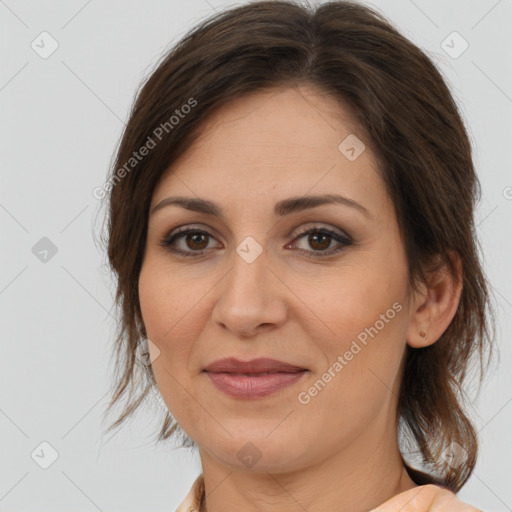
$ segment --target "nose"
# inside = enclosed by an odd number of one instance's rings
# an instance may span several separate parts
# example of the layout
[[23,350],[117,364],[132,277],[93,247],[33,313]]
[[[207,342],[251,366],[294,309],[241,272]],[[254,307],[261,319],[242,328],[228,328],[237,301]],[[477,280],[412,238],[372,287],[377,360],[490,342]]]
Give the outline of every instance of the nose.
[[288,313],[287,302],[287,296],[290,292],[270,266],[264,250],[253,262],[249,262],[233,250],[232,267],[215,288],[217,294],[215,304],[212,310],[212,319],[216,324],[240,337],[253,337],[259,333],[268,331],[280,327],[285,321]]

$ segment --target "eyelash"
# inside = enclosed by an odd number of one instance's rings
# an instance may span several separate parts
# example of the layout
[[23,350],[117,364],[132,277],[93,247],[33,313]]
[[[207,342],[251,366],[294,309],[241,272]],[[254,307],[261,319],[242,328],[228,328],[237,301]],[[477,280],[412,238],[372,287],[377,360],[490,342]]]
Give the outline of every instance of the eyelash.
[[[353,244],[351,238],[326,228],[322,228],[314,227],[298,234],[294,239],[295,241],[309,234],[325,234],[342,244],[338,247],[317,251],[309,251],[302,249],[298,249],[299,252],[311,258],[326,257],[342,251],[345,247]],[[190,233],[201,234],[213,236],[206,231],[195,228],[179,228],[175,233],[167,235],[160,241],[160,245],[173,253],[189,257],[199,257],[205,254],[209,250],[197,251],[183,251],[179,249],[171,248],[172,244],[178,239]]]

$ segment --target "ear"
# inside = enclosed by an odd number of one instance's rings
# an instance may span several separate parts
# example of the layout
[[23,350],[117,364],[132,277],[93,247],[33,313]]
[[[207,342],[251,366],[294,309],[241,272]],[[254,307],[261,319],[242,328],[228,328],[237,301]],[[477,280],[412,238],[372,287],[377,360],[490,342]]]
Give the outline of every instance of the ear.
[[429,272],[428,283],[422,283],[419,293],[415,290],[411,296],[410,320],[406,338],[409,345],[414,348],[426,347],[436,342],[446,330],[456,313],[460,300],[462,289],[462,265],[459,255],[453,251],[450,251],[450,257],[456,270],[456,278],[451,275],[447,262],[438,270]]

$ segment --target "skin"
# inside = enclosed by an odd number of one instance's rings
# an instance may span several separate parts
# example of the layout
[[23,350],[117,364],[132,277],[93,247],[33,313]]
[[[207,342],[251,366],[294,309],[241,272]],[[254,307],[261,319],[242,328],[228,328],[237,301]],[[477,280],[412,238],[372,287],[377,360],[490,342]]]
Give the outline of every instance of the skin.
[[[150,210],[169,195],[202,198],[216,203],[226,215],[223,219],[170,204],[149,215],[147,241],[139,282],[140,304],[148,338],[159,349],[150,348],[156,382],[165,403],[181,427],[198,445],[204,474],[207,512],[234,511],[368,511],[403,493],[421,489],[409,478],[398,449],[395,412],[405,345],[420,347],[435,342],[453,319],[460,297],[460,289],[447,272],[434,273],[418,294],[411,291],[407,279],[407,261],[391,200],[385,191],[370,144],[339,102],[312,86],[267,90],[228,103],[206,121],[201,139],[165,173],[154,192]],[[243,360],[267,356],[309,369],[300,381],[265,398],[251,400],[229,397],[217,389],[202,370],[208,364],[230,355]],[[397,302],[403,307],[307,404],[299,403],[298,394],[309,389],[351,346],[352,342]],[[328,204],[277,218],[273,204],[288,197],[334,193],[348,197],[366,207],[367,215],[348,205]],[[192,254],[188,257],[173,253],[159,243],[179,226],[209,232],[204,238],[179,237],[172,246]],[[354,242],[333,255],[314,256],[342,245],[335,238],[319,239],[301,233],[313,227],[349,235]],[[352,132],[367,146],[355,161],[349,161],[337,146]],[[263,248],[261,254],[250,264],[235,251],[249,235]],[[260,458],[251,467],[238,457],[249,443]],[[453,502],[436,510],[456,510]],[[428,510],[433,502],[413,509]],[[422,330],[429,333],[425,341],[418,333]]]

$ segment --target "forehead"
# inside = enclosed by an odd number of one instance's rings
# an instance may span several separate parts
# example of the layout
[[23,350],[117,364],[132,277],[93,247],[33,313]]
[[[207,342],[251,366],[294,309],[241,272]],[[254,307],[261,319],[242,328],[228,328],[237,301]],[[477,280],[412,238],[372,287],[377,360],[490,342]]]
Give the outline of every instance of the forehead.
[[[214,112],[203,124],[199,138],[166,172],[155,190],[152,206],[167,196],[179,194],[215,198],[217,202],[250,204],[256,193],[260,198],[272,198],[272,204],[283,197],[304,195],[310,192],[315,194],[340,193],[362,203],[375,202],[374,209],[385,206],[386,199],[376,161],[368,140],[351,116],[348,109],[330,95],[313,87],[273,89],[259,92],[231,101]],[[346,157],[347,144],[354,146],[357,151],[355,159]]]

